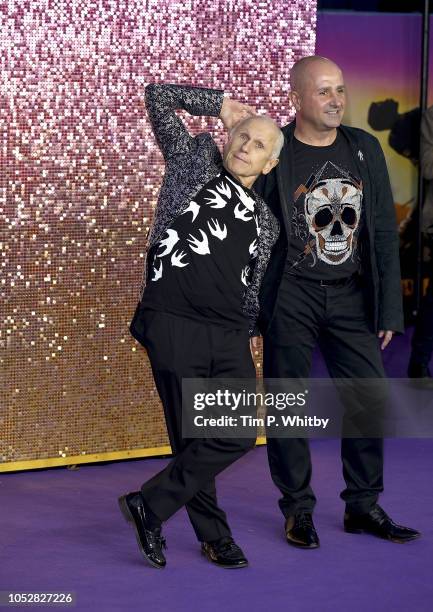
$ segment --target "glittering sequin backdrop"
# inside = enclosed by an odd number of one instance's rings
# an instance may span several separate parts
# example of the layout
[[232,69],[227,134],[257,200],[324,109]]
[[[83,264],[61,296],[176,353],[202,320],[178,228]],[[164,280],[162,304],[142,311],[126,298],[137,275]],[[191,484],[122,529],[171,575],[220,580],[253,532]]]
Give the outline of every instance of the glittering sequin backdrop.
[[[286,122],[290,114],[287,100],[288,72],[295,59],[315,52],[316,2],[311,0],[205,1],[81,0],[10,0],[0,3],[0,257],[0,366],[1,370],[0,461],[5,462],[65,457],[64,464],[72,456],[156,447],[167,444],[163,419],[145,352],[129,337],[128,326],[140,288],[146,230],[151,219],[163,168],[142,104],[144,87],[149,82],[176,82],[218,87]],[[187,119],[192,130],[211,129],[222,143],[223,131],[217,120]]]

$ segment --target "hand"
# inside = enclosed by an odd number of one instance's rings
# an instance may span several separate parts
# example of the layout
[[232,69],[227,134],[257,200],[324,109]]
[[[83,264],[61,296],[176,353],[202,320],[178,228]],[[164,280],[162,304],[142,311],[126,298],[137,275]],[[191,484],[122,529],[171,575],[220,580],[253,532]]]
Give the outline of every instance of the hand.
[[250,347],[251,355],[254,362],[255,354],[254,356],[254,351],[257,350],[258,346],[258,337],[254,337],[250,338]]
[[383,337],[383,341],[381,345],[381,350],[384,350],[388,345],[391,342],[394,332],[389,330],[380,330],[378,334],[378,337],[382,339]]
[[229,98],[224,98],[220,114],[220,117],[226,129],[230,130],[240,121],[250,116],[255,115],[255,109],[250,106]]

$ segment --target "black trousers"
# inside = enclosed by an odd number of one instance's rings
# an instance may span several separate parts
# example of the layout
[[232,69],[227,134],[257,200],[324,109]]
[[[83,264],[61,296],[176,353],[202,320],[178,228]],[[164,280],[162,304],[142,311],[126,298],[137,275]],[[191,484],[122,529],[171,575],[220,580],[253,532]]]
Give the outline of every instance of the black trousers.
[[[427,291],[421,302],[420,310],[416,320],[412,344],[411,361],[424,366],[428,366],[433,353],[433,260],[430,264],[430,276]],[[433,245],[432,252],[433,254]]]
[[165,521],[184,505],[199,541],[211,541],[231,535],[226,516],[217,503],[215,477],[254,446],[256,439],[184,439],[181,432],[182,414],[182,378],[255,378],[256,374],[249,347],[248,330],[232,330],[214,325],[208,325],[165,313],[148,311],[145,316],[145,343],[151,365],[156,386],[162,402],[170,441],[174,457],[164,469],[142,485],[141,492],[144,499],[154,513],[161,521]]
[[[343,286],[325,287],[285,274],[280,290],[276,309],[264,340],[264,376],[271,378],[307,378],[310,373],[313,348],[319,344],[331,378],[384,378],[384,373],[377,336],[370,329],[366,318],[363,292],[358,278],[353,279]],[[312,470],[308,439],[270,438],[267,443],[268,456],[271,474],[274,482],[283,495],[278,504],[286,517],[301,511],[312,512],[316,499],[310,484]],[[346,488],[341,494],[348,510],[359,513],[368,512],[377,500],[379,494],[383,489],[383,440],[379,438],[342,438],[341,453]]]

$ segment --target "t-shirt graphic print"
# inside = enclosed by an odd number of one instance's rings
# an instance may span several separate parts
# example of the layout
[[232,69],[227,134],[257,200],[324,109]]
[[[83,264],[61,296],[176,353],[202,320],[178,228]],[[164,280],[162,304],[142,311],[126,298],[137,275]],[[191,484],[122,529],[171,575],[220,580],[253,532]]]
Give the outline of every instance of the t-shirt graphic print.
[[244,328],[249,323],[241,310],[242,297],[250,281],[258,246],[258,238],[260,231],[258,213],[253,192],[245,187],[227,171],[223,170],[218,176],[207,183],[193,198],[186,209],[172,223],[160,241],[150,251],[149,279],[143,297],[147,306],[195,319],[207,319],[216,323]]
[[[293,195],[294,203],[291,224],[291,238],[288,255],[288,272],[318,280],[336,279],[350,276],[359,270],[359,235],[361,226],[363,193],[361,180],[355,175],[356,169],[349,150],[348,154],[342,155],[342,149],[345,143],[339,142],[328,147],[313,147],[299,142],[295,145],[299,153],[295,171],[297,187]],[[304,177],[299,181],[300,176]]]

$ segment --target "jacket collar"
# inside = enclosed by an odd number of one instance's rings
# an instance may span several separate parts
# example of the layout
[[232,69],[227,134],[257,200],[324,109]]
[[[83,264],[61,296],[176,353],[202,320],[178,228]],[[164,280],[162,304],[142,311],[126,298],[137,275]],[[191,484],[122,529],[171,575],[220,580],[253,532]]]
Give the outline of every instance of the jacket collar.
[[366,223],[369,230],[372,226],[372,186],[366,158],[366,152],[360,140],[357,136],[358,131],[347,126],[341,125],[340,130],[343,135],[346,139],[352,151],[353,158],[362,182],[363,202]]
[[293,205],[294,181],[293,146],[293,136],[295,128],[295,120],[282,129],[285,139],[285,143],[281,152],[278,164],[276,168],[276,176],[281,207],[282,217],[284,224],[286,235],[289,236],[291,232],[291,222]]

